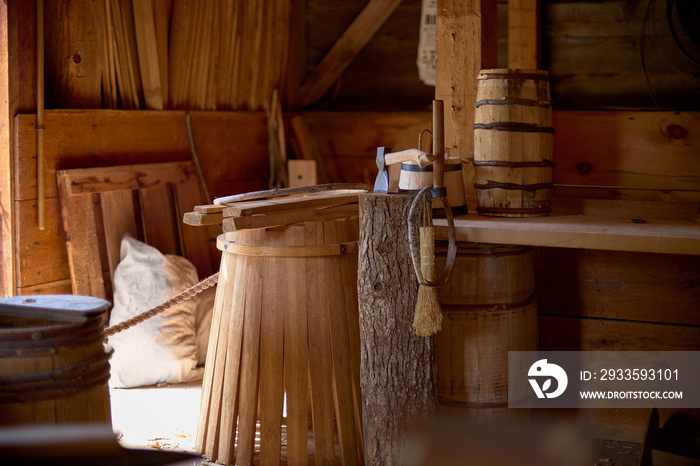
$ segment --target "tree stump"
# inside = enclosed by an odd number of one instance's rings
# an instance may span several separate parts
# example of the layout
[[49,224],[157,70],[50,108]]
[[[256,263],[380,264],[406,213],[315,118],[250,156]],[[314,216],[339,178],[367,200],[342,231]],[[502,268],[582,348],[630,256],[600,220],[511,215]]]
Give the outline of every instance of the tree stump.
[[[393,194],[366,194],[360,196],[360,226],[358,280],[361,357],[361,372],[360,377],[363,399],[363,421],[367,465],[391,465],[406,464],[404,447],[414,427],[433,413],[436,405],[433,338],[416,337],[412,327],[418,284],[410,257],[406,222],[413,196]],[[422,226],[430,223],[430,211],[426,202],[422,207]]]

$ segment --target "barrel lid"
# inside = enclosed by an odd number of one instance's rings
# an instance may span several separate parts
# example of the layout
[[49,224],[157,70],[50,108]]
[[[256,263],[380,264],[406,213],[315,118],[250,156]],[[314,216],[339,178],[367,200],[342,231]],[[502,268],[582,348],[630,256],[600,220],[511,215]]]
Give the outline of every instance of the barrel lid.
[[0,315],[24,317],[71,322],[85,322],[91,317],[101,314],[111,306],[110,302],[103,299],[88,296],[68,295],[25,295],[5,298],[0,298]]

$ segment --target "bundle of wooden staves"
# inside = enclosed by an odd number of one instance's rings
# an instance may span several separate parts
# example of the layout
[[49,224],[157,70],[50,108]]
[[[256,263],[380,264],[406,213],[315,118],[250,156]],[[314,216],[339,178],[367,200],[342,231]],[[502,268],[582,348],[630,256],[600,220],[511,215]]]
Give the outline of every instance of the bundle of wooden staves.
[[103,52],[102,83],[104,105],[111,108],[140,109],[258,110],[266,106],[274,89],[280,88],[286,64],[289,23],[289,1],[264,2],[249,0],[102,0],[102,48]]
[[[265,191],[257,193],[248,193],[216,199],[214,204],[195,206],[193,212],[186,213],[183,220],[185,224],[195,226],[220,224],[226,232],[248,229],[270,228],[314,221],[326,221],[358,215],[358,193],[367,191],[367,186],[363,184],[346,183],[329,185],[318,185],[313,187],[293,188]],[[318,186],[333,186],[333,190],[312,192]]]
[[[217,204],[198,206],[184,217],[190,226],[222,222],[224,233],[218,237],[217,247],[223,252],[206,363],[196,449],[210,461],[227,464],[279,464],[281,456],[290,464],[306,464],[309,455],[314,454],[315,464],[363,464],[363,445],[360,385],[360,353],[357,284],[358,198],[368,187],[361,184],[332,184],[249,193],[216,199]],[[313,430],[313,451],[309,445],[309,427]]]

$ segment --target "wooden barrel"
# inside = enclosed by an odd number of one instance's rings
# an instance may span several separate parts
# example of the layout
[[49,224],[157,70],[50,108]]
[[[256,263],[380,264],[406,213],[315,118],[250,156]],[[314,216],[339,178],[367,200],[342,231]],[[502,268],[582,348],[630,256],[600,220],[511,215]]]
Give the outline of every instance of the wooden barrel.
[[280,443],[284,402],[286,393],[286,449],[289,464],[305,464],[308,456],[309,407],[311,406],[316,464],[335,464],[336,433],[343,464],[359,464],[362,460],[361,402],[359,380],[360,363],[357,288],[357,251],[358,225],[356,218],[321,222],[310,222],[277,228],[228,232],[218,237],[218,248],[223,252],[204,377],[197,449],[211,461],[227,464],[252,464],[257,420],[259,424],[260,464],[278,463],[282,447]]
[[[446,158],[444,168],[444,183],[447,193],[447,199],[451,207],[453,216],[468,214],[462,174],[462,164],[460,158]],[[422,168],[417,163],[411,162],[402,162],[398,191],[401,192],[416,195],[424,186],[433,186],[433,164]],[[433,201],[433,218],[445,218],[446,216],[441,202],[437,199]]]
[[[439,299],[444,314],[443,328],[436,336],[438,379],[438,395],[441,403],[466,408],[506,408],[508,400],[508,351],[536,351],[538,347],[537,310],[533,269],[532,248],[522,246],[503,246],[469,243],[458,243],[457,259],[449,282],[439,289]],[[436,256],[436,268],[440,271],[444,263],[444,252]],[[445,246],[438,245],[441,251],[447,250]]]
[[[105,350],[103,330],[103,313],[111,304],[105,300],[81,296],[23,296],[0,299],[0,425],[39,423],[56,424],[78,422],[98,422],[111,424],[111,418],[108,383],[110,366],[108,360],[112,353]],[[68,308],[58,309],[54,304],[67,302],[90,309],[79,309],[75,312]],[[38,317],[27,317],[33,313]]]
[[507,217],[527,217],[547,215],[551,211],[549,203],[552,184],[553,152],[553,135],[551,102],[548,71],[539,70],[490,69],[481,71],[478,77],[477,100],[475,104],[474,145],[475,186],[477,193],[478,212],[485,215]]

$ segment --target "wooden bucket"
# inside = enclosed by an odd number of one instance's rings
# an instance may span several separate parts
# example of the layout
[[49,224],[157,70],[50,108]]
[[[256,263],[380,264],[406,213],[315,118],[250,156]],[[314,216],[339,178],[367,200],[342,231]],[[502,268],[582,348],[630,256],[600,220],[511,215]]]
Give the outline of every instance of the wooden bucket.
[[[451,207],[453,216],[468,214],[462,174],[462,164],[460,158],[446,158],[444,168],[444,183],[447,193],[447,199]],[[401,165],[401,171],[399,179],[399,192],[416,195],[424,186],[433,186],[433,165],[421,168],[417,163],[411,162],[403,162]],[[446,216],[441,201],[436,198],[433,202],[433,218],[445,218]]]
[[[443,328],[436,336],[438,378],[438,395],[441,403],[464,408],[506,408],[508,400],[508,351],[536,351],[538,347],[538,321],[533,268],[532,248],[522,246],[504,246],[469,243],[458,243],[457,259],[449,282],[438,290],[444,317]],[[436,256],[436,269],[443,267],[445,253]],[[446,250],[446,246],[439,246],[442,251]]]
[[[0,315],[0,425],[39,423],[57,424],[79,422],[98,422],[111,424],[110,402],[108,384],[110,367],[108,362],[111,352],[105,351],[103,329],[103,314],[109,302],[95,298],[71,296],[71,300],[83,298],[91,303],[95,300],[103,302],[106,306],[88,316],[81,322],[69,322],[50,319]],[[47,296],[6,298],[2,302],[24,300],[28,302],[51,298]]]
[[[211,461],[227,464],[252,464],[257,419],[259,423],[260,464],[278,463],[283,448],[281,444],[283,405],[286,396],[286,456],[289,464],[306,464],[309,452],[307,446],[309,425],[313,427],[316,464],[335,464],[336,431],[343,464],[359,464],[362,460],[361,401],[359,379],[360,362],[357,296],[357,250],[358,226],[356,218],[322,222],[310,222],[272,229],[246,230],[225,233],[218,238],[218,248],[223,252],[202,393],[202,404],[196,449]],[[313,415],[309,423],[309,407]]]
[[551,102],[548,71],[539,70],[490,69],[481,71],[478,76],[477,99],[475,105],[474,146],[475,187],[477,191],[478,213],[491,216],[512,217],[527,217],[547,215],[550,211],[550,191],[552,187],[553,149],[553,135]]

